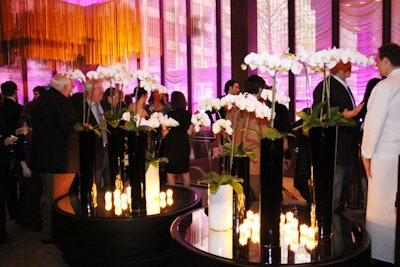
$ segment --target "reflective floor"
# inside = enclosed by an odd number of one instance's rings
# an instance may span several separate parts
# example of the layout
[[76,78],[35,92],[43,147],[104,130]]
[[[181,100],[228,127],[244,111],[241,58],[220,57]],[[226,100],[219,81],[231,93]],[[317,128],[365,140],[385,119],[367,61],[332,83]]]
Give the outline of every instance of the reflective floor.
[[[15,224],[15,221],[7,220],[7,231],[9,236],[12,240],[12,242],[8,244],[0,244],[0,266],[3,267],[25,266],[29,267],[44,266],[58,267],[69,266],[63,262],[60,250],[52,244],[42,244],[40,232],[35,232],[24,228]],[[284,194],[284,201],[303,201],[293,186],[293,178],[285,178],[283,185],[285,189]],[[344,211],[350,218],[365,223],[365,209],[357,208],[349,208]],[[206,205],[207,201],[207,191],[205,187],[199,187],[192,184],[192,189],[199,191],[202,195],[203,199],[203,204]]]

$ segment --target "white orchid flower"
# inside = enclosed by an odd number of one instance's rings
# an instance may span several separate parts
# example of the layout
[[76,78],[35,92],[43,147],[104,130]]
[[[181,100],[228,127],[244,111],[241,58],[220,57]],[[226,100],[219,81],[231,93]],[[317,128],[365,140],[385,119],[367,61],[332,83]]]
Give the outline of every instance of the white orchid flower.
[[125,111],[122,115],[122,119],[125,121],[130,121],[131,119],[131,114],[128,110],[126,113]]
[[223,119],[219,119],[213,124],[212,129],[214,134],[217,134],[221,132],[221,131],[225,131],[228,135],[232,135],[233,131],[232,126],[231,128],[232,122],[229,120]]

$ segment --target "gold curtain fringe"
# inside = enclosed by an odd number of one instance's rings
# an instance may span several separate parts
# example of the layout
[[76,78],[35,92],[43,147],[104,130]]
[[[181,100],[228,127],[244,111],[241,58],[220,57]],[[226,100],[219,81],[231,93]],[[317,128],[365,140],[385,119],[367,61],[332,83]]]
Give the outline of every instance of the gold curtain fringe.
[[83,57],[86,64],[110,65],[119,62],[126,62],[130,59],[139,57],[141,49],[140,30],[140,14],[136,1],[115,0],[105,1],[92,1],[96,3],[85,7],[56,0],[18,0],[14,1],[1,1],[1,32],[2,50],[1,65],[10,64],[17,55],[24,59],[53,60],[67,62],[73,62]]

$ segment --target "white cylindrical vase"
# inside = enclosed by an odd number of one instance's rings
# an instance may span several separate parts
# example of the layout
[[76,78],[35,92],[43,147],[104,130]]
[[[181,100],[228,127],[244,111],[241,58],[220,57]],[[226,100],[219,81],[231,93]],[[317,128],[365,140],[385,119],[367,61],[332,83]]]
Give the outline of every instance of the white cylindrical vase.
[[145,177],[145,181],[146,187],[145,191],[146,199],[146,207],[147,215],[152,215],[161,213],[160,212],[160,184],[159,169],[158,162],[155,167],[153,164],[149,164],[149,166],[146,172]]
[[233,255],[233,230],[231,229],[224,231],[216,231],[209,229],[208,234],[208,246],[209,244],[208,252],[210,253],[218,256],[227,258],[232,259]]
[[210,189],[208,189],[208,225],[209,229],[216,231],[225,231],[231,229],[233,225],[233,188],[229,185],[221,185],[218,190],[215,194],[210,192]]

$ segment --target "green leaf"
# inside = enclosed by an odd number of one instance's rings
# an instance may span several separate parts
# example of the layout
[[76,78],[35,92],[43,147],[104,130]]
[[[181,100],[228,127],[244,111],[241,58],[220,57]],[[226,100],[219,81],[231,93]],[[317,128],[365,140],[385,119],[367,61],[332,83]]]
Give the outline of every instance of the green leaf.
[[74,126],[74,130],[77,132],[88,130],[89,130],[88,128],[80,123],[76,123]]
[[317,104],[317,105],[312,108],[311,117],[313,119],[315,119],[319,117],[322,109],[325,105],[326,103],[325,101],[321,101],[321,102]]
[[128,131],[136,131],[137,129],[137,128],[136,124],[134,120],[130,120],[130,121],[125,123],[125,126]]
[[93,129],[94,132],[98,138],[101,138],[102,136],[101,131],[97,128]]
[[239,182],[233,181],[232,180],[227,183],[232,186],[233,190],[238,194],[242,194],[243,192],[243,187]]
[[219,184],[211,184],[209,185],[210,191],[211,193],[215,194],[218,190],[220,186]]
[[221,185],[223,185],[228,184],[232,186],[235,191],[239,193],[243,192],[243,188],[241,183],[245,182],[244,181],[243,179],[233,177],[227,174],[221,175],[213,171],[206,173],[199,167],[195,166],[191,166],[191,168],[196,170],[200,172],[201,176],[202,177],[198,179],[197,184],[204,183],[208,184],[210,188],[210,192],[212,193],[216,193]]
[[119,126],[121,119],[116,119],[114,120],[108,120],[107,123],[114,128],[117,128]]
[[281,138],[282,134],[275,128],[268,126],[268,127],[263,129],[262,132],[262,134],[263,138],[267,138],[273,140],[280,138]]
[[254,134],[260,139],[264,138],[263,137],[261,132],[255,129],[249,128],[248,130],[249,132]]
[[308,113],[304,111],[300,111],[296,113],[298,117],[302,120],[306,122],[309,122],[311,119],[310,113],[309,115]]

